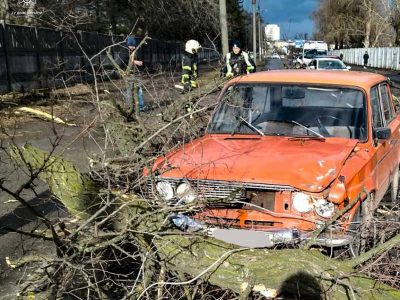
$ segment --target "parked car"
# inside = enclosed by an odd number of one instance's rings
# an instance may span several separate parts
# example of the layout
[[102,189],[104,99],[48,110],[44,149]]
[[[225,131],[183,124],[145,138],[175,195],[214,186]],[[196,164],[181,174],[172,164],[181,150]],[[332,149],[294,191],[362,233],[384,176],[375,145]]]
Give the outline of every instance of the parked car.
[[208,203],[204,208],[183,216],[178,223],[181,229],[203,230],[206,234],[243,246],[272,247],[282,244],[302,243],[311,240],[314,231],[322,227],[341,210],[348,209],[329,229],[311,241],[314,245],[333,247],[346,247],[353,245],[353,238],[360,225],[378,205],[386,193],[390,193],[393,202],[398,201],[400,117],[395,112],[393,101],[386,77],[374,73],[300,70],[282,70],[271,72],[260,72],[233,79],[224,87],[219,99],[219,105],[210,120],[205,135],[157,159],[152,168],[152,172],[145,170],[144,175],[148,176],[147,197],[173,205]]
[[309,69],[324,70],[335,70],[348,71],[352,68],[349,66],[347,66],[339,59],[327,57],[319,57],[321,58],[316,58],[311,61],[308,67]]

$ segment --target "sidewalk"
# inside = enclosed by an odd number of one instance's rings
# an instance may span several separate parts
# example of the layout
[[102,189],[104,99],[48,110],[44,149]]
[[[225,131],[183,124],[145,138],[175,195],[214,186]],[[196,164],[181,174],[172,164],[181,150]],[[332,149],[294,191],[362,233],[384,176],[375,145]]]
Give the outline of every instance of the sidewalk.
[[376,73],[386,76],[391,80],[394,87],[400,89],[400,72],[397,70],[385,69],[373,68],[369,67],[366,69],[363,68],[363,66],[357,65],[350,65],[351,67],[351,71],[360,71]]

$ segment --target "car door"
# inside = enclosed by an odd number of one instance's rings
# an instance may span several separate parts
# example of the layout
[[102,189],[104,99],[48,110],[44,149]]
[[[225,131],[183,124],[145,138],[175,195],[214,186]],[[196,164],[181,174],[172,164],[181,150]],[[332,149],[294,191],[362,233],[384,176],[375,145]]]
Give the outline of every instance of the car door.
[[392,98],[389,85],[386,83],[384,83],[379,86],[382,108],[383,117],[385,126],[391,129],[391,137],[388,141],[389,145],[389,157],[388,166],[390,169],[391,178],[398,167],[400,146],[400,118],[396,115]]
[[373,129],[387,127],[391,129],[391,137],[387,140],[374,141],[375,153],[375,169],[376,191],[375,196],[377,203],[382,199],[390,184],[390,177],[394,171],[394,167],[398,159],[394,160],[395,153],[395,149],[398,149],[399,130],[399,121],[394,118],[394,112],[390,97],[388,85],[385,82],[371,88],[371,99],[372,125]]

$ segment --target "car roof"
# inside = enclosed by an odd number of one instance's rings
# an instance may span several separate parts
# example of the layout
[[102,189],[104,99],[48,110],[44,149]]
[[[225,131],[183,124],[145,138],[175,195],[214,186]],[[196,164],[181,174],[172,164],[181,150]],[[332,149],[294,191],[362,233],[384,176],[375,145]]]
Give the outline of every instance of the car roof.
[[320,61],[320,60],[327,61],[325,60],[332,61],[342,61],[338,58],[332,57],[317,57],[319,58],[315,58],[313,59]]
[[259,83],[299,83],[322,84],[332,85],[355,86],[363,88],[367,90],[372,86],[382,81],[388,80],[387,78],[381,75],[375,73],[354,71],[348,72],[342,72],[323,70],[276,70],[272,71],[268,71],[258,72],[234,78],[228,83],[248,83],[252,82]]

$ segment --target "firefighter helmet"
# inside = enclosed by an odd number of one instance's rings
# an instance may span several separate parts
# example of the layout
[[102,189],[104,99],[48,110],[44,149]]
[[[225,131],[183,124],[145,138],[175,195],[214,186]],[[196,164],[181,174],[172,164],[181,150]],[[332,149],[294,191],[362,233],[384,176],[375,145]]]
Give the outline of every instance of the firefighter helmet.
[[193,54],[197,53],[201,46],[199,42],[195,40],[190,40],[186,42],[185,47],[185,51],[189,53]]

